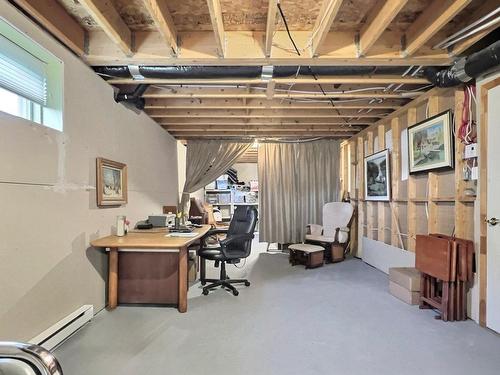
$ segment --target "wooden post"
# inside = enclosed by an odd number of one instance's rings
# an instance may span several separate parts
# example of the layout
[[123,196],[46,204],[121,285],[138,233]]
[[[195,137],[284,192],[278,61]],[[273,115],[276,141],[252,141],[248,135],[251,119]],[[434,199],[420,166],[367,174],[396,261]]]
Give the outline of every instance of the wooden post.
[[[417,211],[416,202],[411,200],[416,198],[416,194],[417,186],[415,176],[409,175],[408,182],[408,197],[407,212],[408,242],[407,246],[409,251],[415,251],[415,247],[417,226]],[[409,108],[407,114],[407,119],[408,127],[416,123],[416,108]],[[412,147],[409,144],[408,147]]]
[[108,257],[109,259],[108,292],[108,309],[112,310],[117,307],[118,299],[118,248],[110,248]]
[[[464,162],[462,158],[465,146],[458,137],[455,137],[455,235],[460,238],[467,238],[467,224],[468,218],[466,205],[461,200],[464,196],[464,191],[467,183],[463,179],[463,174]],[[455,106],[454,110],[455,122],[455,126],[461,123],[465,95],[462,90],[455,90]]]
[[359,203],[357,196],[355,181],[356,177],[355,173],[356,169],[356,144],[354,141],[350,140],[348,144],[348,159],[347,157],[348,169],[347,171],[348,175],[348,189],[351,199],[351,203],[353,204],[355,211],[351,227],[350,240],[350,246],[351,254],[356,255],[357,253],[357,247],[358,241],[357,237],[358,231],[358,217],[359,213],[358,211]]
[[[367,237],[371,239],[376,239],[374,227],[375,219],[375,206],[376,202],[366,201],[367,207]],[[367,156],[368,156],[374,153],[374,134],[372,130],[367,133]]]
[[[428,173],[428,189],[427,194],[428,216],[428,233],[434,233],[439,232],[439,221],[438,204],[436,200],[439,196],[440,184],[440,180],[441,180],[439,172],[432,172],[432,171]],[[428,100],[428,116],[431,117],[439,113],[440,97],[438,96],[431,96]]]
[[[378,232],[378,241],[385,242],[386,221],[385,220],[385,202],[378,202],[378,226],[377,224]],[[385,125],[378,125],[378,151],[384,150],[386,146],[385,143]],[[387,171],[388,175],[391,171]]]
[[186,246],[179,248],[179,257],[178,280],[178,311],[182,313],[187,312],[187,296],[188,274],[188,251]]
[[357,179],[358,187],[357,191],[358,205],[358,237],[357,256],[362,258],[362,243],[361,239],[364,234],[364,228],[365,222],[364,218],[365,212],[364,189],[364,138],[360,136],[357,139]]
[[399,217],[399,191],[401,179],[401,128],[399,118],[397,117],[391,120],[392,140],[392,155],[391,162],[392,172],[391,176],[392,180],[392,204],[391,211],[392,209],[391,222],[391,246],[401,247],[398,231],[399,225],[397,221]]

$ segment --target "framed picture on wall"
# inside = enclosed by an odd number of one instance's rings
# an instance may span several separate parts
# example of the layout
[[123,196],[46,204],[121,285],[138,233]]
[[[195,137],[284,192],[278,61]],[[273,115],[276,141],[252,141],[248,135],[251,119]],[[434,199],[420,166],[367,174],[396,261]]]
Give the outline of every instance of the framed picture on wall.
[[127,203],[127,168],[126,164],[121,163],[102,158],[97,158],[97,179],[96,177],[97,183],[96,189],[97,197],[97,204],[99,207],[108,206],[119,206]]
[[409,173],[415,173],[444,168],[453,168],[453,149],[452,126],[452,112],[449,110],[420,122],[408,128]]
[[389,150],[386,149],[366,157],[364,158],[365,184],[365,200],[380,201],[390,201],[390,173]]

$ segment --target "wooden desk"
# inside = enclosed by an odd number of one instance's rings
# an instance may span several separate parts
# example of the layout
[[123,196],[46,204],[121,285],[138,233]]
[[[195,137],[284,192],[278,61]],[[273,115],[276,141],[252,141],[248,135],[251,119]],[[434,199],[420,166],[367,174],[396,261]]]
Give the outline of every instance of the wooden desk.
[[178,298],[177,305],[179,312],[187,312],[187,298],[188,280],[187,276],[188,262],[188,246],[199,239],[210,229],[210,225],[204,225],[203,227],[194,229],[195,237],[166,237],[167,231],[132,232],[122,237],[113,235],[97,239],[91,242],[91,246],[99,248],[109,248],[108,300],[108,308],[112,309],[116,308],[118,301],[118,285],[119,279],[118,270],[119,252],[132,252],[136,254],[147,253],[158,253],[173,252],[178,253]]

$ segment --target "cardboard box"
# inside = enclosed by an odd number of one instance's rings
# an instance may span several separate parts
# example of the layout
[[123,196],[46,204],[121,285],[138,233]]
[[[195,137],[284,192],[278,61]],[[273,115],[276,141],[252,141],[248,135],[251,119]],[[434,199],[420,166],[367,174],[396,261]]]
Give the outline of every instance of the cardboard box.
[[397,284],[411,292],[416,292],[420,291],[420,272],[416,268],[406,267],[399,267],[395,268],[389,268],[389,280],[394,283]]
[[390,281],[389,284],[389,290],[392,295],[397,298],[408,304],[413,305],[418,305],[420,297],[420,292],[416,291],[411,291],[398,284],[394,282]]

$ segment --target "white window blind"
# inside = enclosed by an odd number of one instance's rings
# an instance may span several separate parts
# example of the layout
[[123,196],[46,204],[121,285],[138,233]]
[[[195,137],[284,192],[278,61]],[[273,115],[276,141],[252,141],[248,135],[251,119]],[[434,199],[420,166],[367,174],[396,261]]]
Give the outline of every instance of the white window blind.
[[17,94],[25,98],[41,105],[46,106],[47,102],[47,64],[7,38],[0,34],[0,87]]

